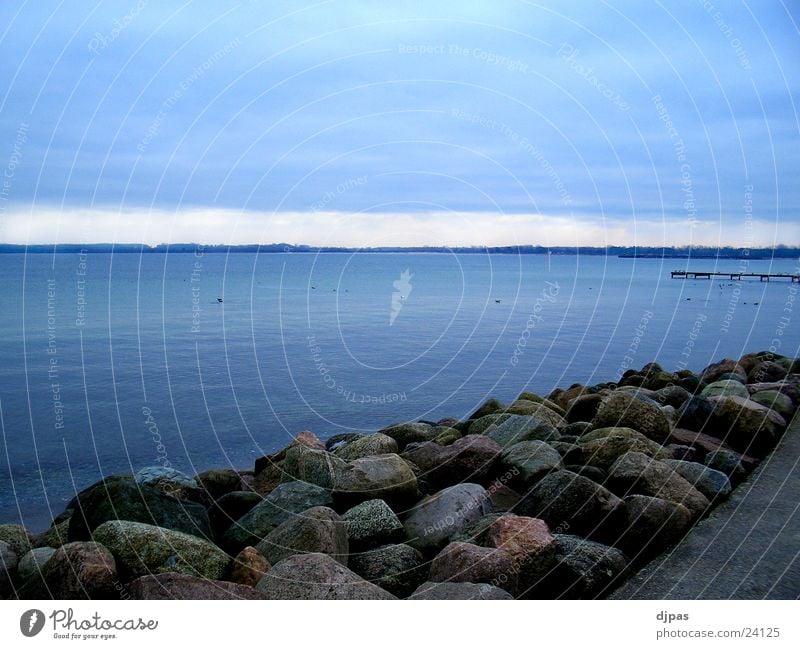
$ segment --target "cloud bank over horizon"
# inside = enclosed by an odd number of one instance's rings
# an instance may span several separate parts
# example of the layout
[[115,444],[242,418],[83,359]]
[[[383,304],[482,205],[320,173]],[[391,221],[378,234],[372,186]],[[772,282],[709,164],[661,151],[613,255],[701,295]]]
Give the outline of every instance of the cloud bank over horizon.
[[297,243],[313,245],[728,245],[748,247],[800,244],[800,121],[796,103],[800,86],[798,7],[789,3],[719,4],[701,0],[666,6],[656,2],[470,2],[416,1],[379,7],[353,1],[189,3],[116,0],[79,7],[11,0],[0,5],[0,128],[0,243],[109,242]]

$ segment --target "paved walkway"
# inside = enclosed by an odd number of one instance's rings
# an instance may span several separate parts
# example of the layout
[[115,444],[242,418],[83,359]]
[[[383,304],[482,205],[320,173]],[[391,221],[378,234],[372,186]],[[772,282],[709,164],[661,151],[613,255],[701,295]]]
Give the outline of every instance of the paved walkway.
[[775,451],[732,494],[730,498],[696,526],[673,551],[656,559],[611,595],[611,599],[800,599],[800,414],[797,414]]

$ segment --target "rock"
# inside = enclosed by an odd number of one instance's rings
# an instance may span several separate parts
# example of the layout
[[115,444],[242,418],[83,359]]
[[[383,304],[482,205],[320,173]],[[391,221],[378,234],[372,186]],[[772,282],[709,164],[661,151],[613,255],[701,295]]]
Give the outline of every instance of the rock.
[[642,453],[629,452],[619,458],[610,469],[607,483],[616,494],[624,496],[631,494],[637,494],[657,497],[685,505],[691,512],[696,519],[705,513],[710,504],[707,498],[665,463],[653,459]]
[[505,411],[509,413],[518,415],[533,416],[557,428],[565,427],[568,423],[564,417],[554,410],[543,403],[539,403],[523,400],[517,400],[510,405]]
[[563,417],[566,413],[565,408],[555,401],[550,399],[528,391],[520,393],[516,401],[528,401],[543,404]]
[[241,584],[215,580],[179,573],[161,573],[163,574],[141,576],[126,586],[131,599],[138,600],[250,600],[267,599],[264,595],[250,586]]
[[255,492],[261,495],[266,495],[272,492],[280,483],[291,481],[291,477],[284,471],[283,466],[284,462],[268,464],[253,477],[252,484],[245,485],[245,489],[250,488]]
[[428,442],[408,446],[402,457],[409,460],[419,468],[426,481],[435,488],[451,485],[460,482],[484,482],[492,473],[502,448],[496,442],[484,435],[470,435],[457,440],[449,446],[442,446],[434,442]]
[[670,405],[677,409],[681,407],[692,395],[690,391],[679,385],[670,385],[656,390],[655,399],[660,403],[666,405]]
[[[592,428],[591,422],[585,421],[573,422],[569,424],[561,430],[561,436],[560,441],[577,441],[568,439],[572,436],[578,438],[590,431]],[[542,441],[548,441],[547,439]]]
[[147,486],[179,499],[201,500],[201,493],[198,483],[192,478],[173,468],[157,465],[142,468],[134,475],[134,479],[137,484]]
[[708,399],[714,404],[714,417],[722,428],[728,434],[724,436],[725,441],[736,450],[745,453],[759,457],[763,457],[775,444],[779,436],[786,427],[786,422],[779,414],[747,398],[735,397],[712,397]]
[[282,484],[231,526],[223,536],[223,546],[233,554],[249,545],[255,546],[276,527],[296,514],[316,506],[331,506],[333,502],[330,491],[312,484],[298,481]]
[[297,480],[309,483],[327,489],[332,489],[337,479],[337,475],[343,471],[348,463],[334,455],[323,450],[310,448],[302,445],[297,445],[287,450],[286,457],[282,467],[284,473],[283,482],[289,482]]
[[582,452],[583,463],[600,468],[607,471],[614,462],[621,456],[630,451],[640,452],[654,458],[664,458],[671,457],[671,454],[660,445],[632,428],[609,428],[597,429],[582,437],[579,441]]
[[747,374],[743,368],[739,365],[737,361],[730,359],[725,359],[707,366],[701,373],[701,379],[707,383],[712,383],[718,380],[723,374],[734,374],[740,377],[743,383],[747,380]]
[[677,427],[699,432],[711,429],[716,428],[714,416],[714,406],[706,397],[698,396],[693,396],[688,400],[679,408],[678,413]]
[[756,364],[748,374],[747,381],[749,383],[776,382],[782,380],[787,376],[788,372],[787,368],[778,363],[769,360]]
[[102,524],[93,532],[94,539],[105,546],[114,556],[121,572],[131,579],[148,574],[174,572],[199,576],[211,579],[221,579],[230,561],[230,557],[212,543],[192,535],[143,523],[113,519]]
[[104,522],[116,519],[143,523],[205,538],[211,538],[212,534],[208,516],[204,507],[197,503],[178,500],[146,485],[138,484],[131,479],[115,479],[97,485],[80,495],[75,505],[75,511],[70,520],[68,535],[69,540],[88,540],[95,529]]
[[707,398],[721,396],[740,396],[747,399],[749,395],[747,388],[739,381],[729,379],[727,380],[719,380],[709,384],[702,390],[701,395]]
[[11,596],[13,592],[13,579],[17,570],[18,564],[18,557],[7,542],[0,540],[0,598],[6,598]]
[[703,455],[714,451],[723,449],[732,451],[732,449],[720,439],[707,434],[685,429],[675,428],[671,431],[669,440],[671,443],[688,446],[697,449]]
[[0,524],[0,541],[4,541],[19,559],[32,549],[33,538],[23,526],[16,524]]
[[451,542],[432,561],[430,572],[430,581],[439,582],[455,582],[488,583],[495,585],[505,585],[508,592],[517,592],[518,574],[509,555],[505,551],[494,548],[488,548],[464,542]]
[[33,543],[34,547],[50,547],[57,548],[68,542],[68,533],[71,515],[59,522],[55,522],[44,532],[35,538]]
[[423,563],[422,556],[418,551],[406,544],[392,544],[369,550],[363,553],[351,554],[349,563],[352,570],[361,577],[400,598],[408,597],[418,586],[426,580],[429,569],[428,565]]
[[307,431],[303,431],[294,438],[290,444],[279,452],[256,459],[254,466],[254,473],[257,475],[271,466],[282,463],[286,458],[290,450],[299,446],[317,450],[325,450],[325,445],[313,432]]
[[238,471],[231,469],[212,469],[198,474],[195,479],[196,483],[200,485],[207,493],[212,502],[231,492],[239,492],[243,490],[243,485],[241,476]]
[[559,534],[555,538],[555,557],[556,565],[547,580],[551,593],[551,597],[562,599],[590,599],[599,598],[617,586],[627,575],[628,562],[623,552],[617,549],[573,535]]
[[374,499],[362,503],[347,511],[343,516],[345,523],[351,551],[360,551],[391,543],[402,541],[404,536],[404,529],[399,519],[384,501],[379,499]]
[[447,488],[422,500],[412,508],[404,522],[404,529],[410,545],[424,552],[434,551],[445,545],[452,535],[491,511],[491,499],[486,489],[477,484],[465,483]]
[[349,549],[346,525],[340,516],[329,507],[313,507],[289,519],[270,532],[255,548],[274,566],[287,557],[303,553],[322,553],[330,556],[344,565],[347,565]]
[[575,398],[570,401],[566,414],[566,418],[568,422],[572,423],[580,421],[590,421],[594,418],[602,400],[603,396],[599,394],[585,394]]
[[377,600],[396,599],[392,594],[358,576],[328,555],[316,553],[291,556],[274,566],[258,583],[257,589],[269,599],[276,600],[291,599],[314,600]]
[[406,599],[413,600],[512,600],[513,596],[505,590],[488,584],[459,582],[426,582],[421,585]]
[[753,401],[763,406],[773,410],[783,417],[786,421],[790,421],[796,409],[790,398],[786,395],[776,390],[765,390],[754,393],[750,397]]
[[250,491],[235,491],[224,494],[214,501],[207,511],[212,529],[215,538],[221,538],[228,529],[264,499],[260,494]]
[[703,451],[698,449],[693,446],[678,444],[670,444],[663,448],[671,453],[671,459],[679,460],[683,460],[691,462],[701,461],[705,454]]
[[732,487],[729,479],[726,474],[699,463],[680,460],[664,460],[664,463],[670,466],[700,492],[711,502],[726,498],[730,494]]
[[529,597],[538,591],[542,581],[555,565],[556,548],[555,540],[544,520],[510,514],[505,514],[493,520],[484,536],[484,543],[490,547],[501,550],[510,556],[517,583],[517,591],[513,587],[513,581],[509,579],[504,580],[501,575],[492,583],[521,596]]
[[398,444],[392,437],[379,433],[374,434],[359,438],[340,447],[334,451],[334,455],[345,460],[353,460],[365,457],[390,453],[398,454]]
[[722,473],[727,476],[733,485],[739,484],[747,475],[748,471],[741,461],[741,457],[739,454],[729,450],[721,449],[707,454],[704,460],[705,465]]
[[659,554],[678,542],[691,527],[693,515],[684,505],[652,496],[640,495],[632,495],[625,498],[627,510],[627,522],[620,540],[619,545],[633,561],[643,562]]
[[360,458],[348,463],[337,471],[333,491],[334,500],[344,506],[349,506],[371,499],[381,499],[391,504],[401,506],[414,501],[419,494],[416,476],[410,466],[396,453]]
[[651,390],[656,391],[674,384],[681,379],[675,374],[670,372],[660,371],[646,374],[645,376],[644,387]]
[[493,523],[507,512],[500,513],[490,513],[483,516],[462,528],[450,538],[450,542],[466,542],[484,546],[488,545],[487,540],[487,535],[490,528]]
[[395,424],[380,430],[379,433],[390,437],[396,441],[399,451],[402,452],[409,443],[416,442],[432,441],[437,434],[433,426],[428,424],[416,423],[402,423],[400,424]]
[[230,575],[230,581],[254,588],[267,571],[271,570],[271,565],[263,555],[251,546],[247,546],[240,551],[234,559]]
[[616,427],[623,427],[632,428],[640,432],[650,439],[660,444],[666,440],[669,434],[670,426],[667,418],[654,401],[638,395],[617,391],[604,398],[592,423],[595,428]]
[[356,440],[363,438],[366,435],[359,433],[340,433],[342,434],[337,434],[330,437],[325,441],[325,450],[329,452],[333,452],[344,445]]
[[508,512],[513,509],[522,497],[519,493],[506,484],[507,481],[496,480],[489,485],[487,489],[491,499],[492,507],[492,512]]
[[61,546],[42,567],[41,571],[35,572],[24,584],[18,593],[19,599],[112,599],[115,592],[115,584],[118,583],[115,559],[106,547],[96,542],[72,542]]
[[[501,420],[497,421],[486,429],[485,435],[504,448],[508,447],[520,442],[536,440],[545,441],[555,441],[559,439],[559,432],[551,423],[547,422],[536,416],[515,415],[511,414]],[[472,434],[472,427],[469,432]]]
[[474,435],[485,434],[489,432],[493,427],[498,426],[510,418],[518,416],[503,412],[500,412],[483,416],[482,417],[471,422],[468,429],[468,435]]
[[453,428],[445,428],[437,427],[437,429],[442,431],[435,437],[433,441],[438,444],[444,446],[449,446],[464,436],[457,430]]
[[568,464],[576,464],[582,462],[583,452],[579,444],[557,441],[555,442],[548,442],[549,445],[558,452],[564,462]]
[[791,399],[795,407],[800,403],[800,381],[789,380],[798,375],[790,375],[786,380],[778,382],[763,383],[751,384],[747,385],[748,392],[752,395],[759,392],[766,391],[777,391],[785,395]]
[[606,471],[595,466],[573,465],[565,465],[565,470],[570,471],[575,474],[583,476],[599,484],[604,484],[608,476]]
[[483,403],[479,408],[470,415],[469,419],[476,420],[488,415],[504,411],[505,407],[502,402],[494,398],[490,398]]
[[20,583],[25,582],[33,576],[40,573],[43,566],[56,552],[56,548],[48,547],[33,548],[21,558],[17,567]]
[[515,513],[522,515],[545,520],[551,529],[560,534],[566,531],[583,536],[601,539],[606,538],[616,530],[624,517],[624,503],[606,488],[585,477],[563,470],[548,474],[529,491],[515,509]]
[[506,449],[501,456],[501,462],[504,468],[515,471],[514,483],[524,487],[528,487],[535,483],[549,472],[563,468],[563,464],[560,454],[545,442],[536,440],[517,443]]

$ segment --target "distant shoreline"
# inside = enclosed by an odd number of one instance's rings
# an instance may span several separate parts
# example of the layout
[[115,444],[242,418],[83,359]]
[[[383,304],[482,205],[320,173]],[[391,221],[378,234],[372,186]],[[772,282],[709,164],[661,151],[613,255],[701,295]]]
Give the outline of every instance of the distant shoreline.
[[0,254],[115,254],[182,254],[225,254],[246,253],[283,254],[290,253],[323,254],[335,253],[344,254],[362,253],[381,254],[393,253],[434,254],[495,254],[571,256],[580,255],[616,257],[626,259],[703,259],[750,260],[800,259],[800,247],[758,248],[720,248],[696,247],[690,250],[683,248],[613,246],[603,247],[549,247],[529,245],[523,246],[464,247],[429,246],[409,247],[374,247],[370,248],[346,247],[321,247],[280,243],[260,245],[256,244],[232,245],[207,245],[196,243],[162,244],[155,247],[142,244],[38,244],[32,245],[0,244]]

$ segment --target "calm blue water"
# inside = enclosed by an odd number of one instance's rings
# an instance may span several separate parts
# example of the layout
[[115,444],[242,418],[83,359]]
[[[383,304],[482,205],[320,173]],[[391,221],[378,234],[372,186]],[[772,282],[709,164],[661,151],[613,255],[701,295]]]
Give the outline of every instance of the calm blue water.
[[[577,256],[450,255],[446,254],[208,255],[76,255],[0,255],[0,389],[3,441],[0,464],[0,522],[20,520],[33,530],[43,529],[74,492],[103,476],[166,462],[190,474],[214,466],[251,467],[254,458],[285,445],[295,433],[308,428],[323,437],[340,432],[374,430],[395,421],[466,415],[489,395],[509,400],[525,388],[544,394],[556,386],[612,380],[622,371],[656,359],[667,368],[701,369],[712,360],[773,347],[787,355],[798,355],[800,332],[791,304],[800,286],[783,283],[670,280],[669,270],[687,267],[686,262]],[[797,272],[798,262],[753,262],[697,260],[689,268]]]

